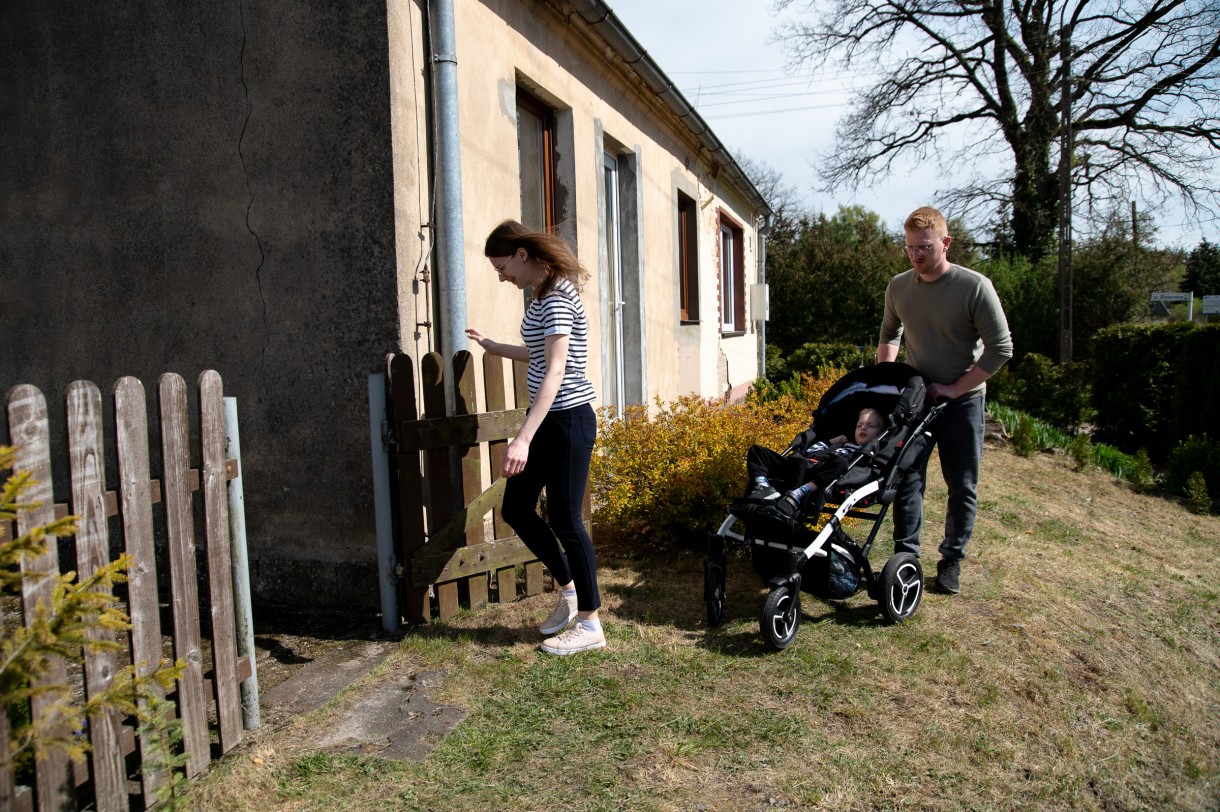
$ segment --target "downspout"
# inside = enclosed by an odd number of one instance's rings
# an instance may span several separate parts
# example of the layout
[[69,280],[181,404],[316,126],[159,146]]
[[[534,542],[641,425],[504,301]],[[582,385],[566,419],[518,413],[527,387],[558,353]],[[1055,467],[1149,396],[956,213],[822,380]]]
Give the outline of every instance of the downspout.
[[439,350],[443,360],[445,398],[449,412],[453,413],[456,399],[452,360],[455,353],[466,348],[466,285],[464,263],[464,238],[461,167],[454,9],[454,0],[431,0],[428,4],[430,42],[432,46],[433,88],[435,99],[435,149],[437,190],[435,234],[437,272],[435,276],[439,305]]
[[[766,252],[767,238],[772,226],[772,215],[769,213],[764,216],[763,224],[758,230],[759,240],[758,263],[758,274],[759,284],[765,288],[766,282]],[[759,336],[759,378],[766,378],[766,318],[759,320],[758,332]]]

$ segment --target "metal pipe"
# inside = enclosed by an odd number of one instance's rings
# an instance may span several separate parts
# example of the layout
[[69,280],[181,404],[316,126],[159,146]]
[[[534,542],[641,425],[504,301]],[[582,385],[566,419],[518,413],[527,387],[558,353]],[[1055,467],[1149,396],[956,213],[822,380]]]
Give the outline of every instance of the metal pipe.
[[[759,284],[765,288],[766,284],[766,250],[767,238],[772,226],[772,215],[769,213],[764,216],[763,224],[758,230],[759,245],[758,254]],[[766,318],[758,321],[759,341],[759,361],[758,378],[766,378]]]
[[394,552],[389,457],[389,426],[386,407],[386,385],[384,373],[369,374],[368,382],[369,404],[369,423],[373,477],[379,589],[383,629],[388,632],[397,631],[399,623],[399,609],[397,601],[396,583],[398,579]]
[[[435,99],[435,133],[437,168],[436,244],[437,256],[435,280],[439,303],[439,349],[447,372],[451,373],[452,355],[466,347],[466,286],[464,262],[464,231],[461,183],[461,163],[454,8],[453,0],[433,0],[428,3],[433,87]],[[456,402],[454,375],[445,374],[446,403],[451,409]]]
[[237,460],[237,476],[227,482],[229,529],[231,548],[231,566],[234,595],[234,617],[238,655],[248,658],[252,675],[241,682],[240,687],[244,729],[257,729],[261,723],[261,718],[253,628],[248,549],[244,507],[244,490],[242,482],[242,466],[236,397],[223,397],[226,444],[226,458]]

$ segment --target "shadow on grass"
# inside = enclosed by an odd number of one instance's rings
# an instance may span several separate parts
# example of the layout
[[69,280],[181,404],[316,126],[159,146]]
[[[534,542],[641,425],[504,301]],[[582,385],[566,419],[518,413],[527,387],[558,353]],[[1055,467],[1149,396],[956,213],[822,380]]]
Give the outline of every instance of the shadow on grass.
[[[777,653],[763,638],[759,617],[768,588],[754,572],[748,552],[740,551],[731,555],[726,567],[726,592],[723,619],[718,627],[709,627],[704,599],[703,556],[685,551],[677,555],[634,559],[628,562],[637,575],[632,581],[603,585],[603,593],[616,599],[615,615],[623,619],[653,626],[665,626],[684,632],[702,648],[736,656],[773,655]],[[801,592],[802,622],[798,636],[814,625],[829,622],[845,627],[863,628],[886,624],[880,608],[874,601],[857,597],[844,601],[819,599],[810,593]]]

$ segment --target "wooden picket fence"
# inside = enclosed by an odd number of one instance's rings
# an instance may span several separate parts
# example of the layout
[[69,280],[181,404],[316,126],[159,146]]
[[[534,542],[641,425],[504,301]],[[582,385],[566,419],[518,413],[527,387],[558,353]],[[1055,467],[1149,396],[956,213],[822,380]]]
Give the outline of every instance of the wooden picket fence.
[[[544,568],[499,516],[505,482],[500,473],[507,445],[524,421],[528,399],[525,363],[512,361],[512,382],[506,381],[504,358],[483,355],[484,405],[478,409],[475,381],[476,367],[472,354],[463,350],[453,356],[456,402],[453,415],[446,412],[444,389],[444,366],[438,353],[429,353],[420,361],[423,413],[417,408],[414,366],[409,356],[393,355],[389,362],[392,442],[396,448],[398,488],[398,558],[402,572],[399,593],[400,612],[409,623],[424,623],[433,617],[450,618],[464,605],[475,609],[492,601],[507,603],[523,595],[537,595],[545,589]],[[492,483],[485,492],[482,486],[485,463]],[[589,524],[590,502],[585,493],[584,520]],[[462,509],[457,509],[454,488],[460,488]],[[514,406],[508,407],[510,383]]]
[[[16,470],[31,471],[37,483],[22,498],[39,506],[21,513],[15,529],[19,534],[70,512],[78,517],[78,533],[74,536],[76,568],[83,579],[124,550],[130,558],[125,607],[132,620],[128,650],[142,675],[156,670],[163,658],[162,604],[167,604],[172,620],[173,656],[186,666],[171,696],[183,729],[182,753],[188,778],[204,772],[213,758],[230,750],[242,740],[244,726],[256,724],[257,714],[243,714],[242,693],[257,708],[257,685],[249,646],[235,628],[227,487],[240,473],[240,459],[226,459],[225,413],[220,375],[210,370],[199,377],[200,468],[192,469],[187,387],[182,377],[168,372],[159,379],[162,479],[152,479],[145,391],[141,381],[125,376],[113,388],[118,490],[107,490],[102,397],[95,383],[77,380],[65,392],[71,479],[70,505],[55,503],[46,401],[36,387],[21,384],[7,393],[9,442],[19,448]],[[137,734],[135,720],[114,714],[88,719],[89,763],[74,763],[60,752],[35,750],[34,786],[17,786],[8,755],[8,714],[0,712],[0,812],[89,808],[104,812],[148,808],[167,777],[163,769],[140,769],[150,742]],[[54,661],[47,683],[76,684],[78,697],[106,688],[120,665],[113,652],[86,652],[82,676],[73,676],[63,659]],[[23,615],[29,617],[38,603],[47,600],[60,567],[56,543],[42,556],[22,562],[22,571],[43,575],[24,579]],[[199,535],[205,542],[208,595],[201,601],[196,546]],[[31,701],[33,718],[56,718],[44,698]],[[202,534],[196,528],[194,492],[201,492]],[[200,612],[209,610],[210,646],[205,645]],[[158,571],[169,570],[168,596],[158,591]],[[159,560],[153,539],[164,539],[164,560]],[[0,522],[0,534],[12,534],[15,528]],[[112,526],[123,543],[111,543]]]

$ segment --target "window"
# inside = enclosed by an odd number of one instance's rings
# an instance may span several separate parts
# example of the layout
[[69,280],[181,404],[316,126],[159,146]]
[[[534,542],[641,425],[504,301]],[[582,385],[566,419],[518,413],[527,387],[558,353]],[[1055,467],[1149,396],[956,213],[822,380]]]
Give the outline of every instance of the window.
[[556,123],[553,111],[537,99],[522,90],[517,91],[517,117],[521,195],[521,222],[528,227],[541,231],[552,231],[556,222],[555,183],[556,166],[555,149]]
[[720,224],[720,278],[721,328],[723,333],[738,333],[745,331],[745,294],[743,229],[722,213]]
[[678,235],[678,258],[680,282],[680,319],[684,322],[697,322],[699,318],[699,301],[697,235],[697,217],[695,201],[691,198],[679,191],[677,195]]
[[606,386],[603,395],[603,403],[615,407],[616,413],[622,415],[625,403],[624,390],[625,369],[623,356],[624,342],[624,314],[623,269],[622,265],[620,191],[619,163],[615,155],[607,151],[603,156],[604,206],[604,217],[602,227],[606,257],[606,284],[604,296],[608,309],[606,320],[608,328],[604,337],[607,350]]

